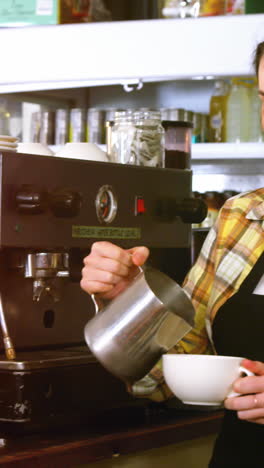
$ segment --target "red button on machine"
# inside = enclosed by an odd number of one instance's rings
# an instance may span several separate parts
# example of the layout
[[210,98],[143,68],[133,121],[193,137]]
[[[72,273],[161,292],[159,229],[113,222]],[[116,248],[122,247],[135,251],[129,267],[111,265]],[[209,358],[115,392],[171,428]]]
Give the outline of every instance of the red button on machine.
[[137,196],[135,200],[135,213],[136,217],[138,215],[144,214],[146,211],[145,202],[142,196]]

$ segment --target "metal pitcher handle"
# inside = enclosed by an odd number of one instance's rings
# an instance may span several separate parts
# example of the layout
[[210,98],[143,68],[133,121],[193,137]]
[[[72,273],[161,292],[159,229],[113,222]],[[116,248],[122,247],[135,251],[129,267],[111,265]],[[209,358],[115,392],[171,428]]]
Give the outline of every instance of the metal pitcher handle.
[[[92,300],[94,304],[95,308],[95,315],[104,308],[104,305],[100,306],[97,301],[96,296],[96,294],[92,294],[91,297]],[[137,267],[139,271],[138,272],[132,279],[131,281],[133,281],[139,274],[144,273],[144,269],[143,266],[139,266]],[[99,299],[100,302],[102,302],[102,299]],[[108,303],[109,303],[112,301],[110,300]]]

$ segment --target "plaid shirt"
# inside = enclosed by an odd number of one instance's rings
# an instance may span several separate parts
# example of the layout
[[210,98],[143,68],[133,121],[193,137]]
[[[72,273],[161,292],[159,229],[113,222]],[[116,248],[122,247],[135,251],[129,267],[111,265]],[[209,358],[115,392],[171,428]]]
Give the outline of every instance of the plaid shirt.
[[[260,189],[233,197],[226,202],[222,208],[215,224],[209,232],[196,262],[185,279],[183,286],[192,301],[196,312],[195,321],[195,327],[173,348],[168,352],[175,353],[209,354],[214,352],[211,336],[211,325],[219,309],[227,299],[237,292],[240,286],[252,269],[264,250],[264,187]],[[146,395],[157,402],[167,398],[172,395],[164,383],[160,360],[147,377],[133,386],[133,392],[139,396]]]

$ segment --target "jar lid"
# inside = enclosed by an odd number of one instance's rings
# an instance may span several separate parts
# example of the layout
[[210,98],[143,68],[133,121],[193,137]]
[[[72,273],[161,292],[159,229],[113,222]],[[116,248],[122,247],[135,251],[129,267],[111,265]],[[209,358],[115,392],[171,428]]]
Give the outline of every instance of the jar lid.
[[161,112],[158,110],[147,109],[149,110],[136,109],[133,115],[135,120],[161,120]]
[[162,125],[165,129],[171,127],[178,127],[193,128],[193,123],[188,121],[178,121],[162,120]]
[[131,110],[116,110],[114,116],[114,121],[117,122],[121,122],[119,121],[126,122],[132,122],[133,118],[133,111]]

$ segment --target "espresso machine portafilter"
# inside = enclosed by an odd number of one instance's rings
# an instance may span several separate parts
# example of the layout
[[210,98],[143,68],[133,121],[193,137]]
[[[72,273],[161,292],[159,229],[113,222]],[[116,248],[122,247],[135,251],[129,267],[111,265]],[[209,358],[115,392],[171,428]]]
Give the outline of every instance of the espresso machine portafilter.
[[[128,407],[135,404],[135,399],[129,395],[123,383],[104,369],[90,352],[84,341],[84,326],[94,314],[94,306],[91,299],[80,287],[81,271],[84,257],[89,253],[92,243],[99,240],[110,241],[126,248],[138,245],[147,245],[150,249],[149,265],[158,268],[180,284],[190,266],[191,223],[200,221],[206,214],[205,206],[191,196],[192,174],[190,170],[162,169],[34,155],[2,152],[0,156],[1,165],[0,180],[0,291],[2,302],[2,324],[6,325],[0,332],[0,427],[12,431],[78,422],[83,418],[87,424],[92,415],[113,408]],[[7,356],[4,331],[8,330],[14,353]]]

